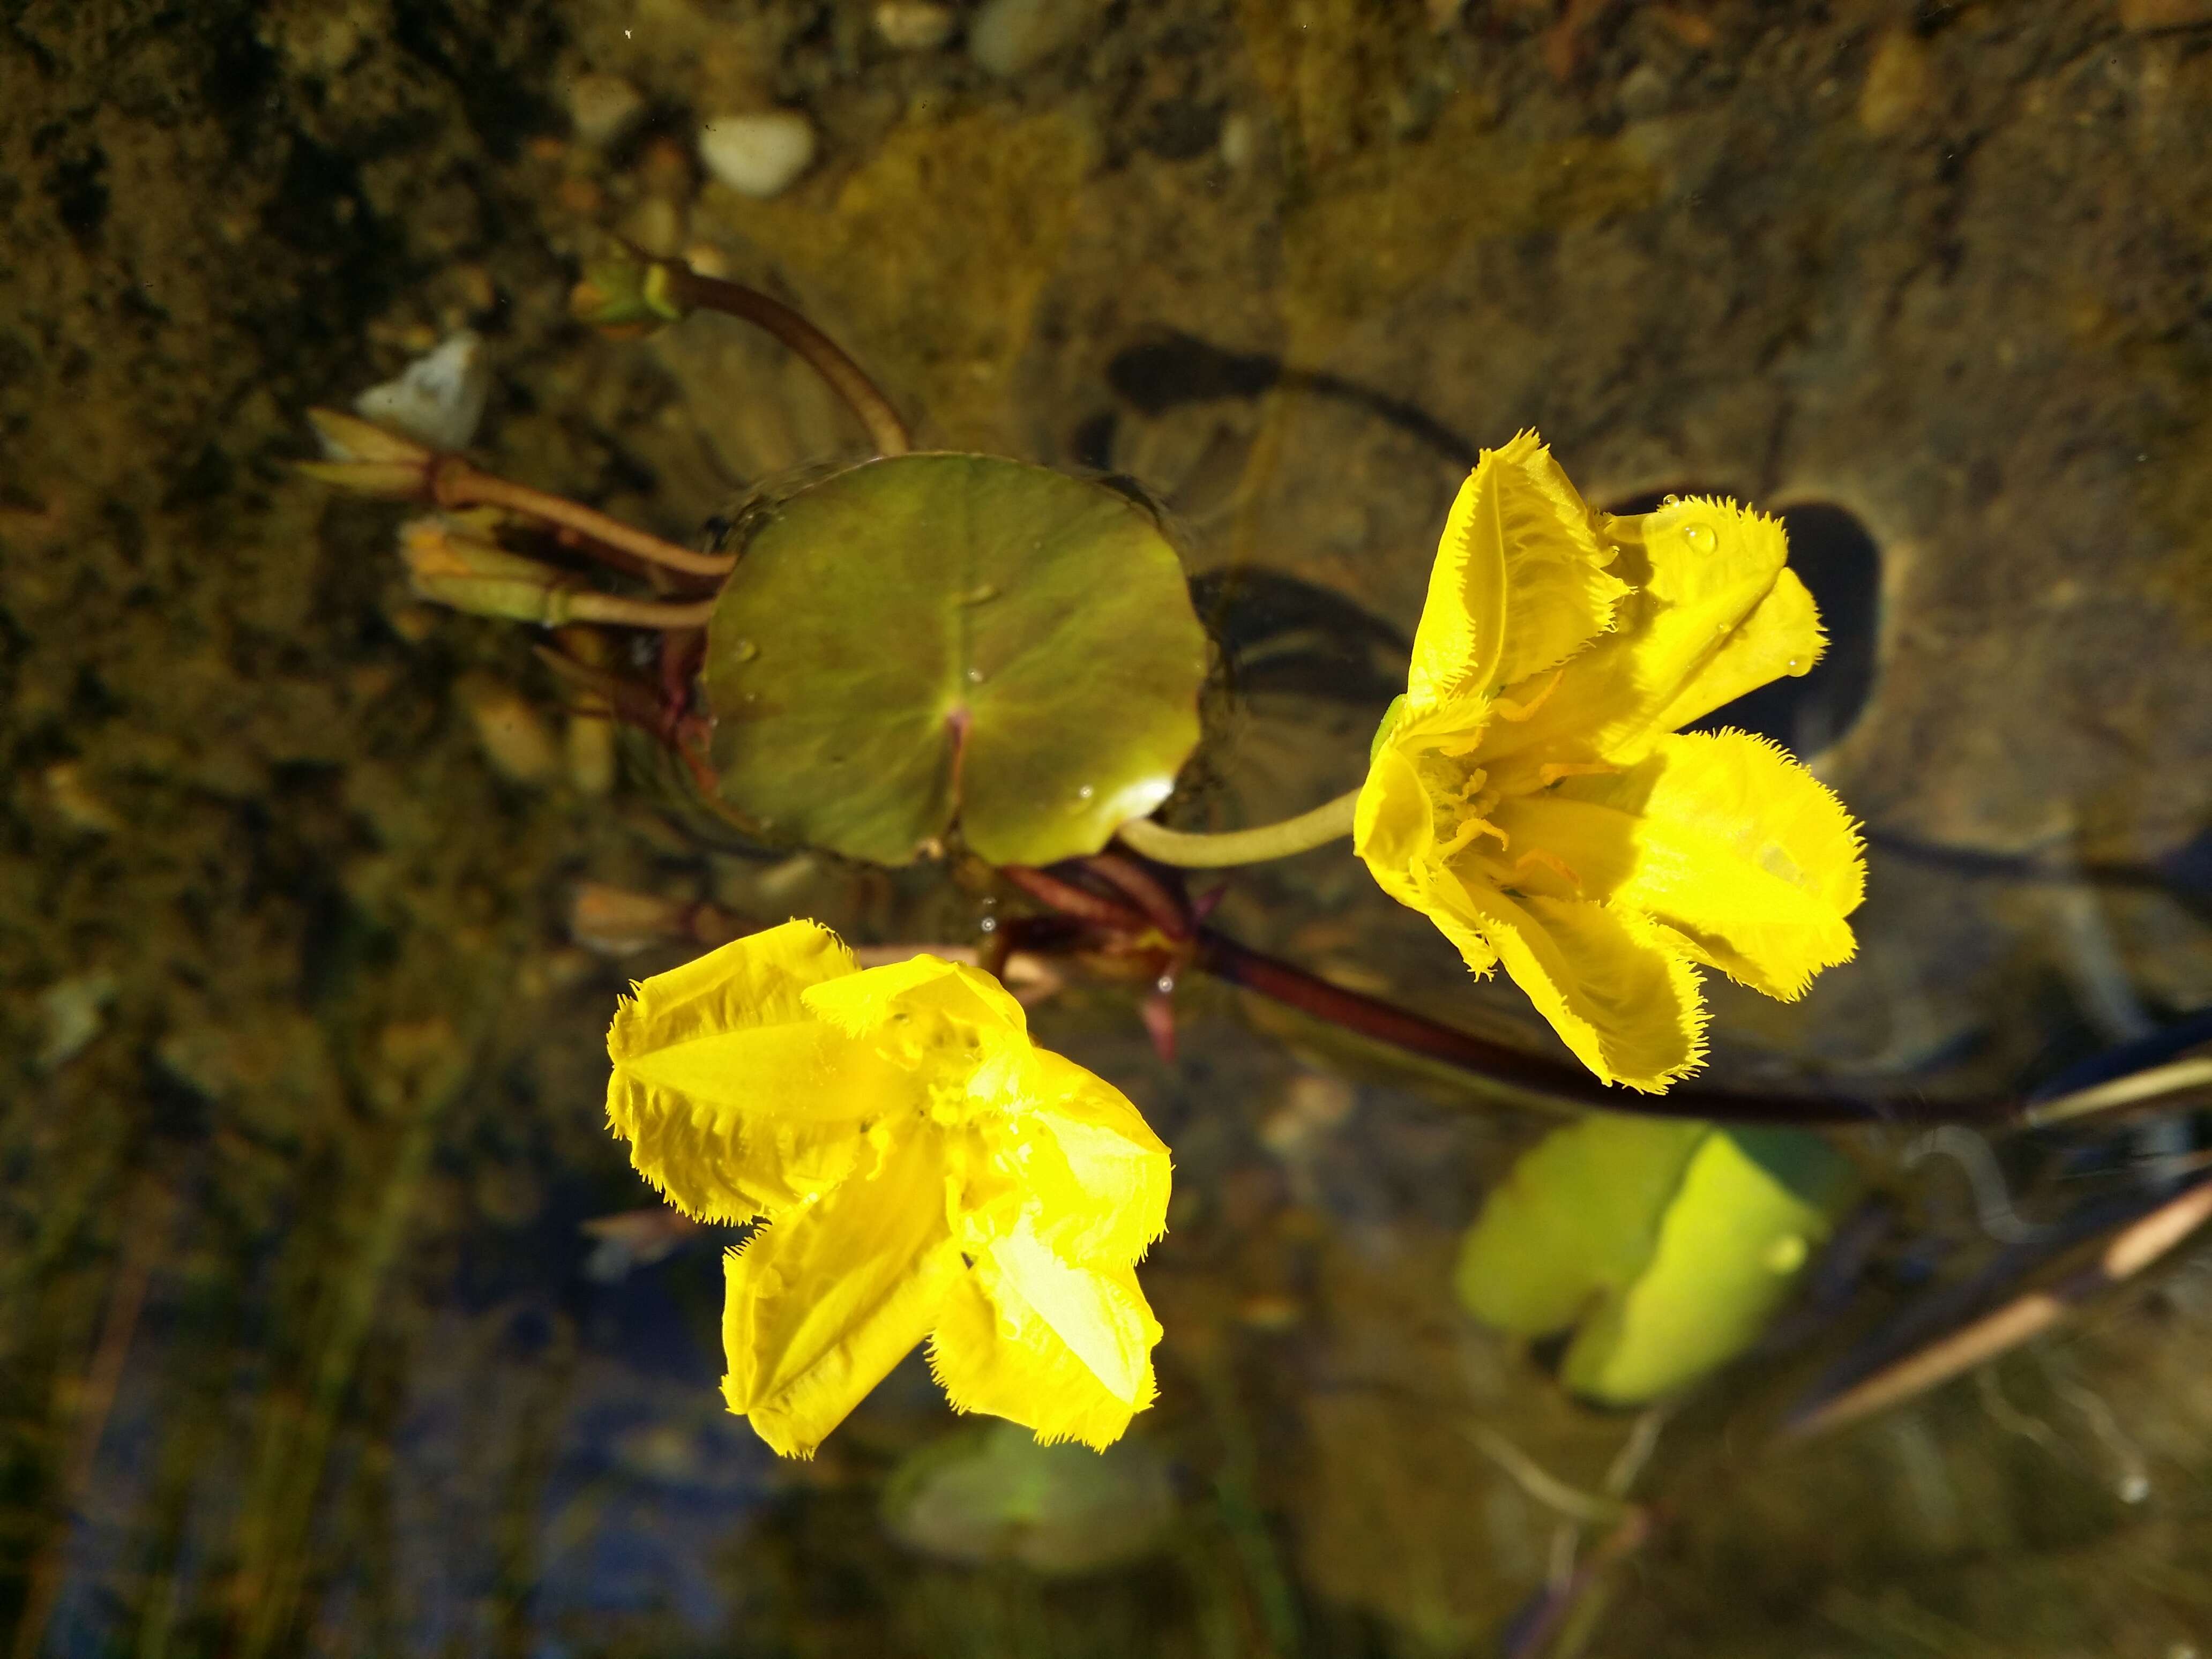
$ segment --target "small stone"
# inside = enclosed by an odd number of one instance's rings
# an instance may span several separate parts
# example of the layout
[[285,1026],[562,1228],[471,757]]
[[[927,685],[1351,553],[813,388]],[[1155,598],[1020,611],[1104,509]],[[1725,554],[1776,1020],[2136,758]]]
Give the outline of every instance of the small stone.
[[1256,154],[1258,137],[1256,124],[1249,114],[1237,113],[1227,116],[1222,122],[1218,141],[1218,154],[1224,166],[1240,172],[1251,163]]
[[942,46],[951,35],[956,20],[951,8],[932,0],[883,0],[874,8],[873,21],[878,33],[887,45],[897,50],[916,52],[932,51]]
[[969,30],[969,51],[981,68],[1005,79],[1017,77],[1080,37],[1096,9],[1092,0],[986,0]]
[[106,835],[124,828],[120,815],[91,787],[76,762],[55,763],[46,769],[43,778],[48,801],[56,814],[70,828],[88,834]]
[[113,976],[103,971],[69,978],[49,988],[40,999],[45,1033],[35,1060],[40,1071],[55,1072],[83,1050],[98,1036],[105,1023],[105,1012],[118,988]]
[[544,782],[559,769],[562,757],[546,726],[535,709],[515,690],[484,675],[465,676],[457,689],[459,700],[470,719],[488,762],[503,777],[520,783]]
[[1885,136],[1901,131],[1929,102],[1934,89],[1934,74],[1925,44],[1901,27],[1887,33],[1874,53],[1861,94],[1857,113],[1861,125],[1870,135]]
[[762,199],[775,197],[803,174],[816,158],[817,139],[813,125],[805,115],[791,110],[725,116],[709,118],[699,135],[699,155],[712,176],[742,194]]
[[363,418],[395,429],[436,449],[461,449],[472,441],[484,409],[490,374],[480,337],[466,329],[453,334],[405,369],[398,378],[367,391],[356,400],[355,410]]
[[588,144],[602,148],[613,144],[627,134],[644,112],[647,101],[631,83],[617,75],[588,74],[579,76],[568,86],[568,111],[576,136]]

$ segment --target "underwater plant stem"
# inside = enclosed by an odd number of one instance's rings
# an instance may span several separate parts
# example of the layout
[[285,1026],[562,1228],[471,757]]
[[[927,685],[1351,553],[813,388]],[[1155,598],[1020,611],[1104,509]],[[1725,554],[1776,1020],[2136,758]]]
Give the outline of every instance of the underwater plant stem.
[[565,617],[571,621],[668,630],[702,628],[708,623],[715,604],[711,599],[688,604],[628,599],[594,592],[576,592],[565,596]]
[[1658,1095],[1607,1085],[1578,1066],[1495,1042],[1340,986],[1202,927],[1192,940],[1192,961],[1217,977],[1364,1037],[1451,1066],[1490,1085],[1552,1107],[1575,1106],[1651,1116],[1812,1127],[1886,1122],[1903,1124],[1973,1123],[1999,1125],[2017,1120],[2021,1103],[2008,1097],[1962,1103],[1905,1097],[1873,1101],[1747,1092],[1681,1086]]
[[651,563],[693,575],[718,579],[728,576],[736,563],[731,556],[696,554],[565,498],[486,474],[464,462],[446,459],[435,468],[431,493],[437,505],[449,509],[478,505],[499,507],[538,521],[574,532],[578,536]]
[[1308,851],[1352,834],[1358,790],[1353,790],[1298,816],[1270,824],[1221,834],[1195,834],[1169,830],[1147,819],[1133,820],[1121,826],[1116,835],[1128,848],[1157,862],[1188,868],[1214,868],[1262,862]]
[[880,454],[890,457],[907,453],[913,446],[905,424],[890,402],[853,358],[799,313],[757,290],[726,280],[702,276],[676,262],[660,262],[672,298],[687,308],[714,310],[743,319],[767,331],[802,358],[861,421]]

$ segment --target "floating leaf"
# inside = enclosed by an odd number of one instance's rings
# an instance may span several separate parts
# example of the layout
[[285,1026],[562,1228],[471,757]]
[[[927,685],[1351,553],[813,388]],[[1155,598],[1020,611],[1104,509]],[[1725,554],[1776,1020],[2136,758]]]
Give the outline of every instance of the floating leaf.
[[1798,1131],[1740,1129],[1599,1114],[1554,1133],[1522,1158],[1465,1237],[1455,1281],[1463,1304],[1488,1324],[1531,1338],[1577,1328],[1562,1366],[1562,1379],[1576,1392],[1611,1404],[1640,1404],[1689,1383],[1750,1346],[1790,1290],[1813,1249],[1824,1241],[1856,1188],[1850,1164],[1820,1138]]
[[884,459],[835,474],[764,513],[710,621],[703,686],[717,722],[714,750],[724,797],[737,811],[780,836],[881,864],[902,864],[933,848],[957,823],[969,849],[990,862],[1040,864],[1100,850],[1119,826],[1164,800],[1198,737],[1197,696],[1205,672],[1205,641],[1175,552],[1146,514],[1112,490],[1025,464],[984,456],[933,453]]
[[1039,1445],[1029,1433],[1012,1425],[956,1431],[907,1458],[886,1483],[882,1508],[886,1526],[908,1547],[938,1559],[971,1565],[1011,1559],[1047,1575],[1079,1574],[1133,1560],[1157,1547],[1175,1511],[1175,1498],[1168,1470],[1159,1455],[1140,1442],[1123,1442],[1099,1453],[1075,1444]]

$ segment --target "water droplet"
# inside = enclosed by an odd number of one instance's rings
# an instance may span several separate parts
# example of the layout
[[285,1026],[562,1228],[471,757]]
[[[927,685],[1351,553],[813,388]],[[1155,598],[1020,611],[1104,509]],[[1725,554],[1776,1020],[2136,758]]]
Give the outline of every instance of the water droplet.
[[1171,994],[1175,988],[1176,981],[1172,975],[1163,975],[1155,981],[1155,989],[1161,994]]
[[967,671],[966,678],[969,683],[979,684],[982,683],[985,678],[983,672],[977,668],[971,668]]
[[986,934],[996,932],[999,924],[995,917],[987,915],[981,919],[978,924],[979,930]]
[[1682,529],[1683,539],[1694,552],[1710,553],[1717,547],[1717,538],[1715,531],[1708,525],[1693,523],[1684,526]]
[[1802,668],[1802,658],[1793,657],[1787,660],[1787,671],[1793,674],[1800,672]]
[[741,638],[734,641],[731,648],[731,655],[734,659],[741,662],[753,660],[759,653],[759,647],[750,639]]
[[968,592],[963,597],[963,602],[970,605],[985,603],[994,599],[999,596],[1000,591],[996,585],[988,581],[980,584]]
[[1678,494],[1668,493],[1662,499],[1662,505],[1671,506],[1678,503],[1681,499]]
[[1077,792],[1078,799],[1088,801],[1094,798],[1095,791],[1093,786],[1085,784],[1079,787]]

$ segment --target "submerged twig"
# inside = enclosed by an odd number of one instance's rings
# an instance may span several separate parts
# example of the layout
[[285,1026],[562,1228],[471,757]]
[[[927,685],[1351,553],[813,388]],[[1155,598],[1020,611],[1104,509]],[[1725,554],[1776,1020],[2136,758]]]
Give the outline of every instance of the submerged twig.
[[2061,1279],[2024,1294],[1853,1384],[1793,1414],[1782,1431],[1784,1439],[1803,1439],[1834,1430],[1916,1395],[2002,1354],[2049,1328],[2075,1307],[2129,1279],[2164,1255],[2212,1218],[2212,1179],[2199,1182],[2115,1231],[2091,1261]]

